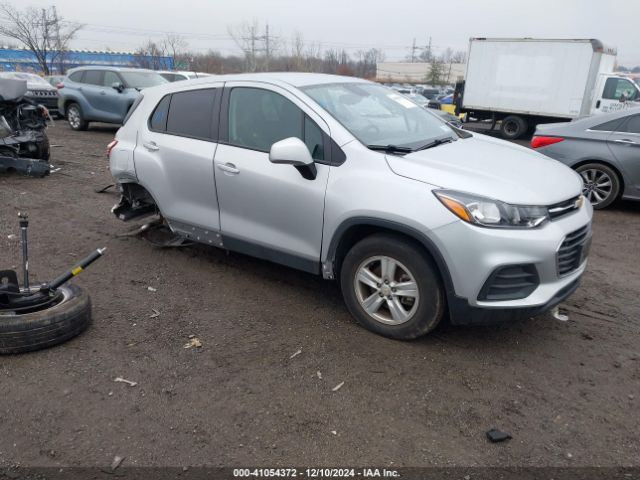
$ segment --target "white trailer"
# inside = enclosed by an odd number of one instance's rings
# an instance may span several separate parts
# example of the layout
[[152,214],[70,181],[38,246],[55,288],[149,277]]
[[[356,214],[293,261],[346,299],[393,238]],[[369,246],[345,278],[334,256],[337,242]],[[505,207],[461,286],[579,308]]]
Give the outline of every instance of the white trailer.
[[480,120],[501,121],[501,134],[507,138],[518,138],[536,124],[569,120],[576,117],[622,109],[640,99],[640,88],[630,79],[613,74],[615,64],[616,50],[595,39],[530,39],[471,38],[465,78],[461,93],[456,97],[459,112]]

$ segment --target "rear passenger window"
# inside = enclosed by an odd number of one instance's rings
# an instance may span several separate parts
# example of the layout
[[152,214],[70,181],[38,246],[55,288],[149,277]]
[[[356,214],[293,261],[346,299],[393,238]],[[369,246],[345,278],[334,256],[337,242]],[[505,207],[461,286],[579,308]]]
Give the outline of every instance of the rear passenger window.
[[216,93],[216,89],[201,89],[174,93],[171,97],[166,128],[166,132],[177,135],[196,138],[207,139],[212,139],[213,112],[214,102]]
[[616,130],[620,125],[624,119],[625,118],[621,118],[614,120],[600,124],[596,126],[591,127],[590,130],[606,131],[611,132]]
[[161,132],[165,132],[166,130],[169,107],[171,99],[171,95],[167,95],[163,97],[156,107],[151,116],[149,120],[149,128],[154,131]]
[[85,71],[85,75],[83,81],[83,83],[102,86],[103,71],[95,70],[89,70]]

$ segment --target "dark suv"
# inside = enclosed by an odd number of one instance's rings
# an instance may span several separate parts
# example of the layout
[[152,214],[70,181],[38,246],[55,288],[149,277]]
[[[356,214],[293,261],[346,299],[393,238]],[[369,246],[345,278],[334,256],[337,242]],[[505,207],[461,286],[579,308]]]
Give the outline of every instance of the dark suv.
[[59,98],[58,102],[59,112],[66,117],[71,128],[75,130],[87,130],[90,121],[121,124],[131,106],[139,96],[139,91],[144,88],[159,85],[168,82],[155,71],[141,69],[110,67],[81,67],[69,71],[68,76],[59,87]]

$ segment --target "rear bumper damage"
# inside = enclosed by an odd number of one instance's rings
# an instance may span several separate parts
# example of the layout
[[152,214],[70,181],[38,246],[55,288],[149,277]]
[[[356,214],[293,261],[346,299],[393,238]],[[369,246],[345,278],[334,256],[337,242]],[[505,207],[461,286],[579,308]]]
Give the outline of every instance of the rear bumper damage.
[[37,177],[43,177],[50,174],[50,165],[46,162],[41,160],[18,157],[0,156],[0,173],[14,171],[28,176]]

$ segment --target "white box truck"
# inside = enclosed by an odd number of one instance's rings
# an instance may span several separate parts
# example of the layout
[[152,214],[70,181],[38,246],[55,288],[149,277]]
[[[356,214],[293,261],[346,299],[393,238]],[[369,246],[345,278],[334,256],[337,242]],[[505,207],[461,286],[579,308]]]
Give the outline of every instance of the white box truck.
[[570,120],[577,117],[617,110],[637,103],[640,99],[640,87],[630,79],[613,74],[617,51],[594,39],[533,39],[471,38],[464,82],[458,85],[454,99],[458,113],[466,113],[468,118],[480,120],[492,120],[492,129],[499,121],[502,137],[513,139],[519,138],[537,124]]

